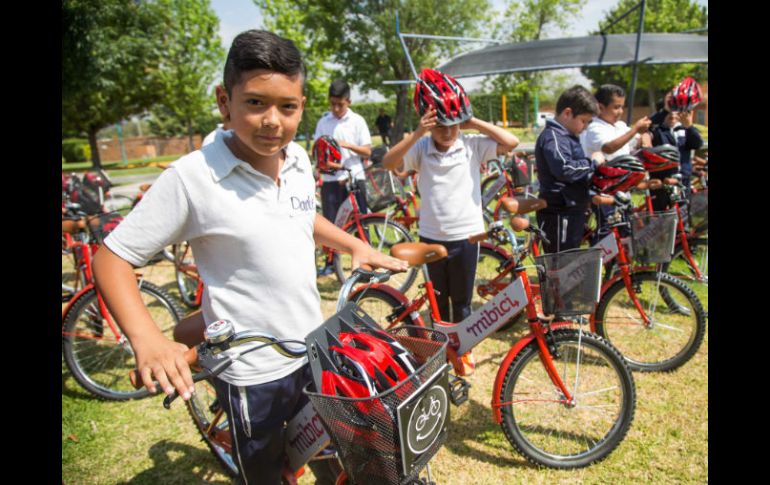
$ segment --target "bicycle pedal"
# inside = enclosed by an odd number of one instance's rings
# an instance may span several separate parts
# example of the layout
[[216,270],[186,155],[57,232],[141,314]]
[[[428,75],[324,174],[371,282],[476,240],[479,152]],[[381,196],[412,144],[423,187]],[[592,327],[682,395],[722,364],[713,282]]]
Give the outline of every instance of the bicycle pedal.
[[449,388],[450,400],[456,407],[467,401],[469,394],[469,390],[471,386],[465,379],[449,374]]

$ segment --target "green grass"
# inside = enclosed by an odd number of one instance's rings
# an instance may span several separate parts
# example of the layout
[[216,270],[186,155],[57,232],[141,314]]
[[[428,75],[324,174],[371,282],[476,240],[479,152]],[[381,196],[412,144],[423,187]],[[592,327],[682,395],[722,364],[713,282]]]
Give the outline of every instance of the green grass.
[[[496,334],[474,349],[478,371],[468,379],[472,387],[469,401],[459,407],[451,407],[450,439],[432,461],[433,480],[442,485],[614,483],[706,483],[708,479],[708,335],[692,360],[676,371],[664,374],[634,374],[637,392],[637,407],[634,422],[625,440],[605,461],[584,469],[568,471],[540,469],[529,464],[508,443],[499,425],[493,422],[489,405],[495,374],[508,349],[525,332],[518,325],[509,331]],[[203,483],[214,484],[231,484],[196,433],[182,401],[174,401],[170,411],[163,408],[159,397],[127,402],[105,402],[92,397],[80,388],[62,364],[62,476],[65,484],[102,484],[129,483],[140,485]],[[176,295],[171,264],[164,262],[142,270],[146,279],[164,287]],[[331,316],[339,285],[333,276],[318,279],[324,316]],[[315,483],[308,469],[298,483],[305,485]],[[410,294],[415,294],[422,279],[420,275]]]
[[[128,170],[132,166],[145,166],[153,163],[175,161],[183,155],[169,155],[151,158],[129,159],[124,165],[121,160],[102,161],[102,167],[106,170]],[[93,165],[91,161],[85,161],[87,162],[70,163],[62,164],[62,171],[67,172],[90,170]]]

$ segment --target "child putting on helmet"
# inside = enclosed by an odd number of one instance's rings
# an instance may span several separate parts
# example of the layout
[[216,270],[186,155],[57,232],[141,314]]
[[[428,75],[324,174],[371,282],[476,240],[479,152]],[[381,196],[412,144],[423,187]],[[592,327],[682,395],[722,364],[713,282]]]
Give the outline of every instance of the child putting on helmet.
[[[700,148],[704,143],[699,131],[693,124],[693,109],[699,104],[702,97],[701,89],[697,82],[691,77],[686,77],[666,97],[662,107],[652,118],[654,125],[652,132],[652,145],[656,147],[668,145],[677,149],[679,153],[679,165],[678,169],[663,170],[650,173],[650,177],[664,180],[673,176],[677,173],[681,173],[681,182],[689,193],[692,170],[692,151]],[[654,210],[664,210],[671,204],[665,189],[650,191]]]
[[[148,390],[155,392],[155,379],[167,395],[175,390],[187,401],[194,390],[189,366],[184,359],[185,345],[170,341],[161,333],[141,299],[133,270],[168,245],[189,240],[205,288],[201,305],[204,322],[228,319],[238,332],[249,330],[269,334],[281,339],[301,340],[323,322],[316,280],[314,255],[315,243],[353,254],[353,267],[363,263],[399,271],[407,269],[407,263],[385,255],[347,234],[315,212],[315,183],[307,152],[293,141],[306,102],[303,93],[305,70],[302,56],[293,43],[270,32],[250,30],[235,36],[224,66],[224,86],[216,87],[216,99],[222,116],[230,119],[230,130],[218,132],[210,144],[175,161],[162,173],[140,203],[105,241],[96,254],[93,266],[97,285],[113,316],[128,338],[135,353],[137,368]],[[233,436],[232,455],[243,483],[280,484],[284,459],[285,423],[303,404],[302,388],[312,379],[305,359],[290,359],[272,351],[249,353],[213,380],[218,400],[227,414]]]
[[[473,117],[470,101],[461,85],[454,78],[432,69],[423,69],[419,76],[414,97],[414,106],[421,118],[418,128],[392,148],[383,158],[383,167],[393,170],[414,171],[420,175],[417,183],[421,198],[419,233],[421,242],[442,244],[448,249],[448,258],[428,264],[428,272],[435,288],[441,317],[445,321],[460,322],[470,314],[474,280],[480,245],[468,242],[468,236],[484,231],[480,185],[480,166],[487,161],[512,150],[519,142],[516,136],[501,128]],[[481,135],[467,135],[460,132],[461,129],[477,129]],[[469,355],[465,359],[468,373],[472,372],[472,361]]]
[[548,207],[536,213],[538,224],[546,235],[548,242],[542,242],[546,253],[558,252],[579,247],[583,234],[587,211],[590,203],[589,189],[594,170],[606,160],[600,150],[593,152],[590,158],[586,155],[578,137],[599,112],[596,100],[590,92],[582,86],[577,85],[562,93],[557,101],[555,118],[547,120],[545,127],[538,137],[535,146],[535,155],[540,185],[539,197],[547,201]]

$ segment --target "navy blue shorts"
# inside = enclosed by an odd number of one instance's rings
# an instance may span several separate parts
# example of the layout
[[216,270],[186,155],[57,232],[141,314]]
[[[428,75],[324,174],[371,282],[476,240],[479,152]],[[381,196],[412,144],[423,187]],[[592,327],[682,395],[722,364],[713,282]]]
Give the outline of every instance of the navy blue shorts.
[[[284,465],[284,442],[285,436],[284,423],[296,414],[309,400],[301,391],[313,378],[308,364],[286,377],[262,384],[242,387],[230,384],[217,378],[214,381],[217,397],[228,416],[232,437],[232,458],[239,470],[240,483],[280,485],[282,469]],[[310,464],[318,483],[333,484],[336,472],[327,473],[322,469],[336,464],[336,460],[323,460]]]
[[[459,322],[471,314],[471,307],[479,249],[479,243],[472,244],[467,239],[451,242],[435,240],[420,236],[420,241],[430,244],[440,244],[446,247],[448,253],[448,257],[432,263],[428,263],[428,273],[433,284],[438,293],[436,296],[442,320],[450,322]],[[450,317],[450,306],[452,312]]]

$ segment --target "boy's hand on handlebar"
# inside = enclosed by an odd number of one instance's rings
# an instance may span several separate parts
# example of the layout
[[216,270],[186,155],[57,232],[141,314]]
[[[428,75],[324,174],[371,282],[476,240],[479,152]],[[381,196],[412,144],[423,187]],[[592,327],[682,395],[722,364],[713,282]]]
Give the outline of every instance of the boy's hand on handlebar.
[[359,267],[363,264],[376,268],[380,268],[396,272],[402,272],[408,270],[409,265],[405,260],[398,259],[386,254],[381,253],[370,246],[363,244],[352,251],[352,268],[354,269]]
[[141,347],[135,346],[137,368],[147,389],[152,393],[156,393],[155,379],[165,394],[170,395],[176,390],[184,400],[189,400],[194,389],[193,381],[189,366],[183,354],[189,349],[183,344],[174,342],[164,337],[160,337],[152,342]]

